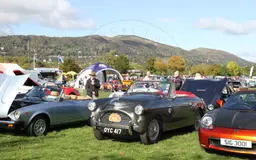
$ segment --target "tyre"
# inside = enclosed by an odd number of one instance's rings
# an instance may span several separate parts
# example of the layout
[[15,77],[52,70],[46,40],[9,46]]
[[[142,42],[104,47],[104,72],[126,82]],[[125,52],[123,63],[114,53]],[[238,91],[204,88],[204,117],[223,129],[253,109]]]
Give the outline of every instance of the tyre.
[[156,119],[152,119],[147,128],[146,132],[140,135],[141,142],[146,145],[153,144],[158,142],[160,138],[162,133],[162,129],[161,129],[159,121]]
[[48,127],[49,125],[47,120],[46,117],[42,116],[38,116],[36,117],[35,117],[29,125],[28,129],[27,129],[29,137],[30,136],[39,136],[46,135],[47,133]]
[[93,130],[95,138],[98,140],[105,140],[106,139],[102,133],[100,133],[102,132],[94,128]]
[[196,131],[200,128],[200,124],[202,116],[202,114],[200,110],[197,110],[195,113],[195,117],[193,127],[192,125],[192,130]]

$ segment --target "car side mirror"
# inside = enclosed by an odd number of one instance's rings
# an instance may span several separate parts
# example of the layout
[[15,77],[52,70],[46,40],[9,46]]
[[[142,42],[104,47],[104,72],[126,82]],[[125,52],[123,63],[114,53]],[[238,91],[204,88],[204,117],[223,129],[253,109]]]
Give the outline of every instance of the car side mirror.
[[221,107],[224,105],[225,101],[222,99],[218,99],[217,101],[216,99],[216,104]]

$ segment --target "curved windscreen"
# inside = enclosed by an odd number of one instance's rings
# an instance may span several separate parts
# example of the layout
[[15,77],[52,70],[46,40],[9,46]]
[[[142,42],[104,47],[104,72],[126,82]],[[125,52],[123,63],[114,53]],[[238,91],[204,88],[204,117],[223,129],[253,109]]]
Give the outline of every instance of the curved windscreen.
[[239,92],[231,96],[224,105],[223,108],[238,110],[256,110],[256,92],[251,92],[247,91],[249,92]]
[[50,88],[47,88],[35,86],[36,87],[34,87],[26,94],[24,98],[26,99],[30,99],[46,101],[47,102],[54,101],[58,100],[61,94],[61,90],[57,91],[56,90],[52,91],[51,92]]
[[157,81],[137,81],[139,82],[135,82],[132,84],[127,92],[130,93],[140,93],[144,92],[145,94],[145,92],[150,93],[157,93],[168,94],[169,89],[171,85],[170,83]]

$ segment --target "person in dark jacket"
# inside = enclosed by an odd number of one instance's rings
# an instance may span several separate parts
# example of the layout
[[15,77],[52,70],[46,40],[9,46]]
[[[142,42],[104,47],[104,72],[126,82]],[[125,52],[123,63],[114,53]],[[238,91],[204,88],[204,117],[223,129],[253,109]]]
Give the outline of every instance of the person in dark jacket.
[[99,95],[100,83],[98,79],[96,79],[96,74],[93,72],[92,72],[88,75],[90,75],[90,78],[87,80],[85,88],[86,88],[87,96],[92,99],[97,99]]
[[174,74],[173,83],[175,83],[176,89],[176,90],[180,90],[180,89],[182,85],[182,78],[180,76],[179,71],[175,71]]

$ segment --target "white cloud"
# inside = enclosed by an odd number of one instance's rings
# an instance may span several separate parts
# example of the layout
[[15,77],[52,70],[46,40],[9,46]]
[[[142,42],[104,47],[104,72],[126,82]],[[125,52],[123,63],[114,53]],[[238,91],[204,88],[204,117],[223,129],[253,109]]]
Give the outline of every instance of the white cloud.
[[41,0],[43,1],[35,0],[0,0],[0,25],[12,25],[19,24],[23,22],[36,23],[49,27],[59,29],[74,29],[91,28],[95,27],[94,21],[89,19],[85,20],[80,18],[76,9],[71,6],[67,0]]
[[165,17],[164,18],[160,18],[159,21],[162,22],[167,23],[171,23],[175,21],[175,18]]
[[200,28],[205,29],[215,30],[235,35],[246,35],[256,31],[256,20],[253,20],[241,23],[237,23],[230,20],[225,19],[221,18],[212,19],[208,18],[201,18],[198,24]]

